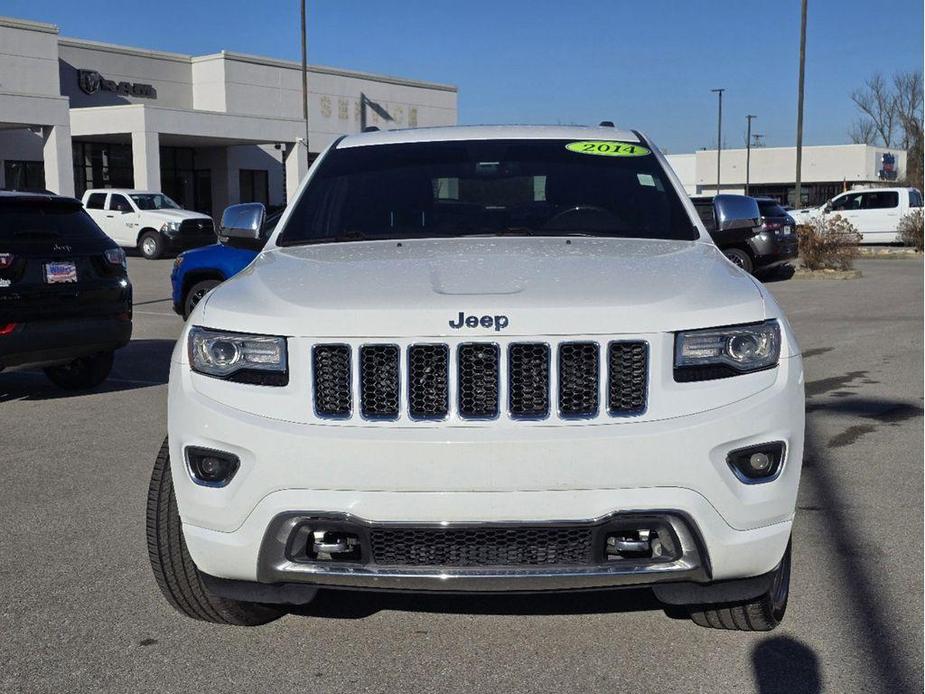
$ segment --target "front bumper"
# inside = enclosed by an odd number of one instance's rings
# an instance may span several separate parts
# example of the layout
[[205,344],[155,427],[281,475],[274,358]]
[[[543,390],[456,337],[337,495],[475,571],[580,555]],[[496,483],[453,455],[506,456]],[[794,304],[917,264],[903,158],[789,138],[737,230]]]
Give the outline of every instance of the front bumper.
[[[586,426],[381,428],[332,426],[287,422],[243,412],[203,396],[190,385],[186,367],[173,363],[169,408],[169,432],[172,472],[187,545],[198,568],[214,577],[244,581],[290,581],[329,586],[456,590],[533,590],[537,580],[555,590],[564,587],[599,587],[679,580],[704,582],[760,576],[774,569],[785,551],[790,534],[803,450],[803,376],[799,356],[782,360],[772,385],[736,403],[696,414],[652,421]],[[294,512],[348,515],[371,523],[464,524],[522,522],[588,522],[615,514],[658,513],[685,519],[692,537],[699,538],[696,556],[670,568],[632,572],[591,566],[549,573],[546,569],[517,569],[462,575],[443,566],[420,570],[356,567],[312,571],[275,562],[260,553],[267,537],[275,537],[277,520]],[[773,441],[785,441],[787,456],[779,476],[765,484],[742,484],[726,465],[726,454],[732,449]],[[188,445],[234,452],[242,462],[235,478],[224,489],[206,488],[191,482],[182,453]]]
[[168,248],[172,252],[180,252],[191,249],[216,244],[217,238],[213,232],[205,233],[190,233],[185,231],[173,232],[161,232]]
[[130,318],[113,317],[98,318],[71,318],[64,320],[43,320],[21,323],[10,334],[0,336],[0,367],[9,367],[29,364],[36,365],[59,363],[96,353],[118,349],[130,342],[132,331],[132,322]]

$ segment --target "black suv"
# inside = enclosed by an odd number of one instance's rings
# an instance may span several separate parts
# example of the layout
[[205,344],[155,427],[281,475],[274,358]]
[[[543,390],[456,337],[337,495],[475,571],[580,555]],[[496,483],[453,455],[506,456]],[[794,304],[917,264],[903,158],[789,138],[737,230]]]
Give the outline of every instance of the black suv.
[[755,198],[761,215],[760,224],[753,234],[743,239],[740,233],[728,234],[716,231],[712,196],[692,196],[692,201],[700,217],[716,244],[732,262],[751,273],[770,270],[782,266],[798,256],[798,244],[794,221],[775,199],[768,198]]
[[0,192],[0,368],[25,365],[42,366],[47,376],[57,385],[66,389],[94,388],[106,379],[112,367],[114,350],[128,343],[132,332],[132,290],[127,274],[125,254],[94,222],[76,199],[51,195]]

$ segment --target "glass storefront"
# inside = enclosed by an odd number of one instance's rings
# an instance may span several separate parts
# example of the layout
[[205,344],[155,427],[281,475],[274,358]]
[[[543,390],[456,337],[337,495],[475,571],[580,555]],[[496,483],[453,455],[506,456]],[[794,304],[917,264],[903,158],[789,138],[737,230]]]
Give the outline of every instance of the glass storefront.
[[127,144],[77,141],[72,142],[73,156],[75,193],[79,199],[88,188],[132,188],[134,183],[134,171],[131,145]]
[[196,153],[193,147],[160,147],[161,177],[161,190],[183,208],[197,211],[212,215],[211,170],[196,168]]

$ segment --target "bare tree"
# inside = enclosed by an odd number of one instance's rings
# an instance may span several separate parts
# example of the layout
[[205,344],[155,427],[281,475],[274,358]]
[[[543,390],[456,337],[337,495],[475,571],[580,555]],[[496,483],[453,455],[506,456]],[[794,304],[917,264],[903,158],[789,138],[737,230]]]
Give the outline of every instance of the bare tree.
[[894,133],[897,125],[896,108],[892,85],[884,79],[881,73],[875,73],[865,83],[864,87],[857,89],[852,93],[851,98],[857,106],[873,123],[874,127],[882,142],[887,147],[892,147],[894,142]]
[[853,144],[874,144],[877,136],[876,126],[872,120],[866,116],[860,116],[854,122],[849,130],[849,136]]
[[905,180],[906,184],[923,190],[923,167],[923,97],[923,80],[921,71],[897,72],[893,77],[895,109],[902,132],[902,145],[907,151],[906,173]]

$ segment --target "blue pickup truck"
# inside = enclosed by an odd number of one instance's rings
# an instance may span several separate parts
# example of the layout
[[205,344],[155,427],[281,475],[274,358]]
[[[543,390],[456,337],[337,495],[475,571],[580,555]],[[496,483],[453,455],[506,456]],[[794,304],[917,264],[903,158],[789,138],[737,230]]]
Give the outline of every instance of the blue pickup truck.
[[222,240],[218,243],[186,251],[176,257],[171,275],[173,309],[185,320],[197,304],[211,289],[240,271],[254,259],[278,222],[284,211],[280,210],[267,216],[261,235],[262,241],[255,245],[239,245],[230,240]]

